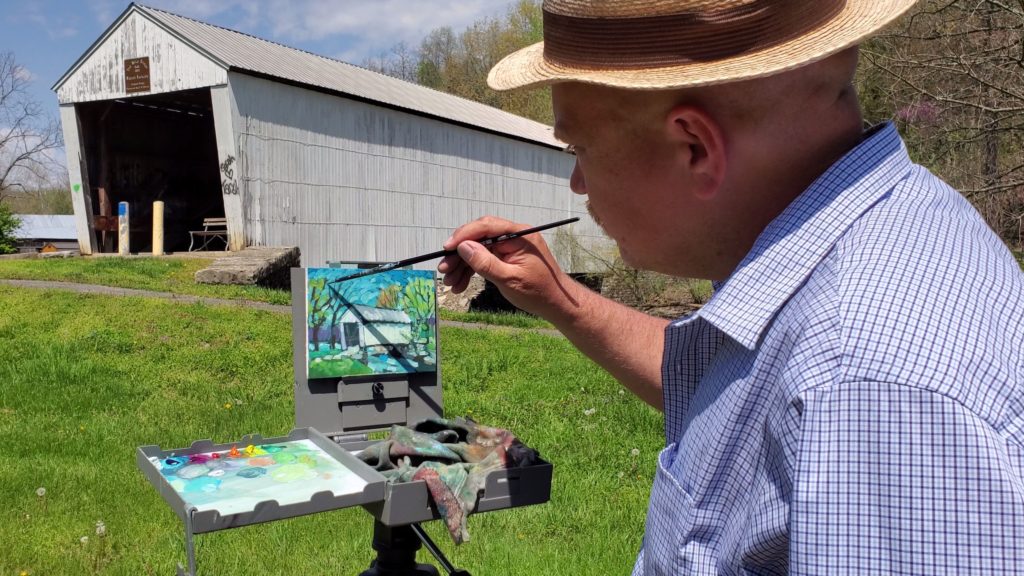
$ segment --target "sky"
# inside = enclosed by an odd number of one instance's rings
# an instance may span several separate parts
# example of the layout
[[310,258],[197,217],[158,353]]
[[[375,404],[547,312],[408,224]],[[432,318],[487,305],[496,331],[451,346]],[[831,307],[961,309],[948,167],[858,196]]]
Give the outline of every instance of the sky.
[[[388,52],[401,41],[414,49],[432,29],[448,25],[457,31],[484,17],[504,15],[513,0],[318,0],[146,0],[142,4],[358,65]],[[100,36],[129,5],[128,1],[100,0],[0,0],[0,52],[13,52],[17,63],[23,67],[31,96],[55,117],[59,116],[56,95],[50,88]]]

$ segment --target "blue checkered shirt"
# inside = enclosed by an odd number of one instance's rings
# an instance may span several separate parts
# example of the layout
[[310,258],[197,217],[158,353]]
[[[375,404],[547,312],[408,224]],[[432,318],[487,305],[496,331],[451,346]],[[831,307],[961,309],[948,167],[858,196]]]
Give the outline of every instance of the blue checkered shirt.
[[883,125],[834,165],[765,229],[748,255],[703,309],[668,326],[663,374],[667,447],[659,456],[644,540],[633,575],[718,574],[842,575],[847,574],[1024,574],[1024,275],[1006,247],[962,196],[910,159],[893,125]]

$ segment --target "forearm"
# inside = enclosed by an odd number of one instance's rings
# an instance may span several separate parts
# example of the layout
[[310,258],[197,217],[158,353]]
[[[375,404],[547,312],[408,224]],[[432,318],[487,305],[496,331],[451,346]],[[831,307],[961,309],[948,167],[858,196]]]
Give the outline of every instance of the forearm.
[[669,321],[645,314],[599,295],[576,282],[570,280],[568,296],[548,318],[578,349],[611,374],[621,383],[644,401],[658,409],[663,410],[661,367],[664,347],[664,331]]

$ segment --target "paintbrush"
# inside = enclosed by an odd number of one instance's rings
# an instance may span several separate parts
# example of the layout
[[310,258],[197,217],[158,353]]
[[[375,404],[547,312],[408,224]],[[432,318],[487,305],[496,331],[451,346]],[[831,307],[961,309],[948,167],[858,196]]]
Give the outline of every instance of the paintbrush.
[[[333,280],[329,283],[338,283],[396,269],[437,258],[453,255],[457,253],[456,249],[449,249],[429,253],[394,262],[388,263],[347,276]],[[514,232],[486,238],[476,241],[485,246],[490,246],[498,243],[578,221],[579,217],[574,217]]]

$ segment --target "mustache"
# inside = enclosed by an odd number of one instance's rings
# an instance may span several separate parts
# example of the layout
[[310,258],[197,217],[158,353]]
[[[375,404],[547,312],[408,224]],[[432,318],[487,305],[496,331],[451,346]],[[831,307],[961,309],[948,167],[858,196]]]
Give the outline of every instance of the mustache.
[[602,222],[598,216],[595,212],[591,203],[588,199],[585,203],[585,206],[588,212],[592,219],[598,226],[603,228]]

